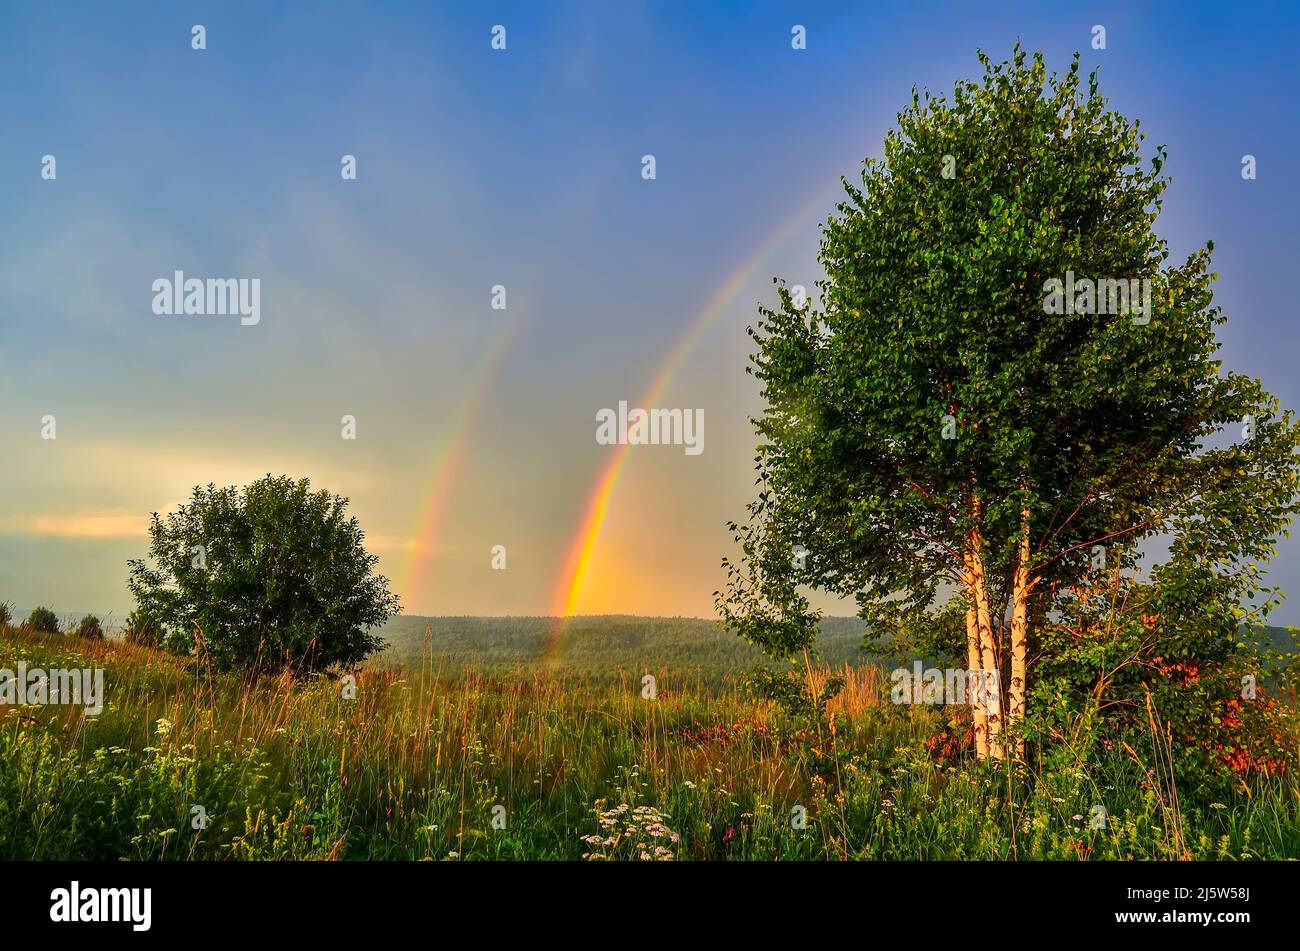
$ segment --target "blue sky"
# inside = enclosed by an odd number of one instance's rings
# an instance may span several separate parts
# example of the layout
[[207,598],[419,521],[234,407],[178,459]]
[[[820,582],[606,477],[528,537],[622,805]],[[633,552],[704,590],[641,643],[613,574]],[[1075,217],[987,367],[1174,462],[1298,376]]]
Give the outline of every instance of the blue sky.
[[[402,578],[417,546],[429,545],[431,579],[407,607],[422,613],[547,613],[566,552],[607,449],[592,441],[594,411],[639,397],[718,287],[739,271],[745,278],[669,383],[665,403],[706,410],[707,452],[637,451],[611,504],[582,610],[707,615],[727,537],[724,524],[748,499],[757,393],[744,371],[748,325],[777,275],[812,286],[819,224],[835,203],[835,182],[875,154],[914,85],[939,91],[978,73],[977,47],[1001,59],[1017,39],[1062,70],[1077,49],[1114,104],[1169,149],[1172,183],[1159,226],[1177,258],[1214,239],[1225,363],[1258,376],[1289,406],[1300,406],[1295,305],[1300,131],[1291,75],[1300,14],[1294,5],[1128,4],[762,4],[53,3],[3,7],[0,16],[0,433],[8,455],[0,504],[0,598],[106,612],[126,609],[125,560],[144,551],[138,518],[181,501],[195,482],[247,480],[269,470],[294,472],[350,496],[389,577]],[[161,319],[149,310],[151,281],[179,269],[193,276],[261,277],[263,323]],[[518,307],[527,315],[479,400],[436,537],[419,537],[418,515],[478,362]],[[1300,550],[1284,543],[1273,578],[1300,596]],[[512,553],[508,572],[490,572],[487,551],[499,542]],[[490,310],[488,288],[507,286],[511,313]],[[338,438],[343,413],[360,420],[355,443]],[[357,156],[358,181],[340,180],[341,155]],[[38,439],[43,414],[57,416],[58,440]],[[507,51],[489,49],[492,25],[507,26]],[[1258,180],[1240,179],[1244,153],[1258,157]],[[790,49],[791,25],[807,27],[808,49]],[[206,26],[207,50],[190,49],[191,25]],[[58,158],[58,180],[40,179],[44,154]],[[1107,27],[1107,49],[1089,49],[1093,24]],[[639,177],[644,153],[656,155],[657,179]],[[782,233],[758,263],[754,251]]]

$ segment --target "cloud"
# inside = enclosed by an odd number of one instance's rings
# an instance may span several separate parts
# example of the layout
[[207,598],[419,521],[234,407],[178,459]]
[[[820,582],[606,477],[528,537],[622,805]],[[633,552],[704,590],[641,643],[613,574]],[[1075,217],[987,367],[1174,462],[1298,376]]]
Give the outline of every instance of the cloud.
[[0,533],[18,535],[70,538],[115,538],[138,537],[146,535],[150,521],[149,516],[116,510],[65,514],[0,517]]

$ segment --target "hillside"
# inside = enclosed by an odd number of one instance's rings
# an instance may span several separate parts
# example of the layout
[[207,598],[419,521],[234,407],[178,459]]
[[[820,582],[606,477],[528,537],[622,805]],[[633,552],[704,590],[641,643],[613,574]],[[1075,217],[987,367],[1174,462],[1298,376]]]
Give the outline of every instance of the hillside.
[[[552,657],[558,667],[587,672],[604,672],[630,667],[700,671],[711,679],[748,670],[756,664],[772,665],[771,659],[709,618],[653,617],[630,615],[602,615],[572,617],[565,626]],[[379,629],[389,647],[372,661],[387,668],[420,660],[426,652],[446,669],[463,666],[499,671],[531,666],[542,660],[555,627],[555,618],[535,616],[484,617],[399,615]],[[823,660],[832,666],[869,663],[873,658],[861,650],[865,630],[861,621],[852,617],[824,617],[818,647]],[[1277,654],[1280,666],[1286,666],[1286,656],[1296,651],[1289,627],[1264,626],[1252,640]],[[99,615],[110,638],[120,634],[121,618],[111,614]],[[86,612],[57,612],[62,629],[71,630]],[[16,608],[13,613],[19,621],[30,613],[29,608]]]

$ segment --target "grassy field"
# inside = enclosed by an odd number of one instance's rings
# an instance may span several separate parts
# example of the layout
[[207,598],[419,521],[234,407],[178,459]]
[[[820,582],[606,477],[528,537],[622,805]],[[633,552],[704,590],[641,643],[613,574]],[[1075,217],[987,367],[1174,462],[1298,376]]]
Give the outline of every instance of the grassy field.
[[[700,618],[600,615],[569,618],[555,644],[555,654],[567,670],[601,674],[621,666],[692,671],[714,683],[759,664],[778,667],[758,650],[714,621]],[[544,659],[555,628],[552,617],[431,617],[401,614],[379,628],[389,647],[375,659],[380,665],[417,665],[431,648],[448,663],[495,671],[531,666]],[[823,617],[817,646],[821,658],[833,665],[865,663],[861,648],[865,629],[862,621],[848,617]]]
[[[183,659],[124,643],[0,630],[0,667],[106,667],[107,705],[97,718],[68,707],[0,706],[0,859],[612,859],[1300,858],[1300,790],[1294,777],[1272,778],[1211,803],[1145,775],[1127,758],[1045,774],[978,766],[946,748],[949,710],[890,706],[873,667],[847,668],[848,684],[823,728],[801,726],[741,695],[734,678],[631,664],[615,671],[464,668],[434,653],[374,664],[358,676],[355,700],[343,697],[339,682],[197,676]],[[641,699],[641,677],[647,670],[657,676],[658,698]],[[1097,803],[1107,810],[1106,828],[1093,830],[1088,818]]]

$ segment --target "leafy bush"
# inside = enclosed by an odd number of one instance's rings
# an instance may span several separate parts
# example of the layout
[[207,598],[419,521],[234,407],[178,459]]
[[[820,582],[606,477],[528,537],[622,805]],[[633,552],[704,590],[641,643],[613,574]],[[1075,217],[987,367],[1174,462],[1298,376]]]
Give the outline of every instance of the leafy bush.
[[137,608],[128,615],[125,626],[124,635],[127,641],[131,643],[149,647],[158,647],[160,642],[161,628],[157,621],[144,610]]
[[44,607],[37,607],[31,613],[25,623],[29,630],[42,633],[59,633],[59,625],[57,617],[51,609]]
[[81,637],[96,639],[103,639],[104,633],[99,619],[93,615],[86,615],[80,622],[76,630],[76,634]]
[[290,669],[296,673],[356,664],[383,645],[382,638],[371,630],[397,612],[399,599],[389,592],[387,579],[371,573],[378,559],[366,552],[359,523],[343,514],[348,500],[325,491],[311,491],[308,480],[268,475],[246,487],[196,488],[189,503],[162,519],[155,513],[150,526],[152,567],[142,559],[131,560],[129,584],[140,613],[157,621],[164,647],[196,656],[220,669],[239,667],[257,671]]
[[12,623],[12,607],[10,602],[6,601],[0,601],[0,628],[6,627]]
[[1039,739],[1071,738],[1048,755],[1048,768],[1064,768],[1079,760],[1096,762],[1112,754],[1126,756],[1146,769],[1168,772],[1186,794],[1201,798],[1218,795],[1247,778],[1280,774],[1294,758],[1292,712],[1268,698],[1262,658],[1247,644],[1232,604],[1215,595],[1215,583],[1184,575],[1175,583],[1141,583],[1113,578],[1080,588],[1058,618],[1042,626],[1038,643],[1042,651],[1041,681],[1034,692],[1033,728]]

